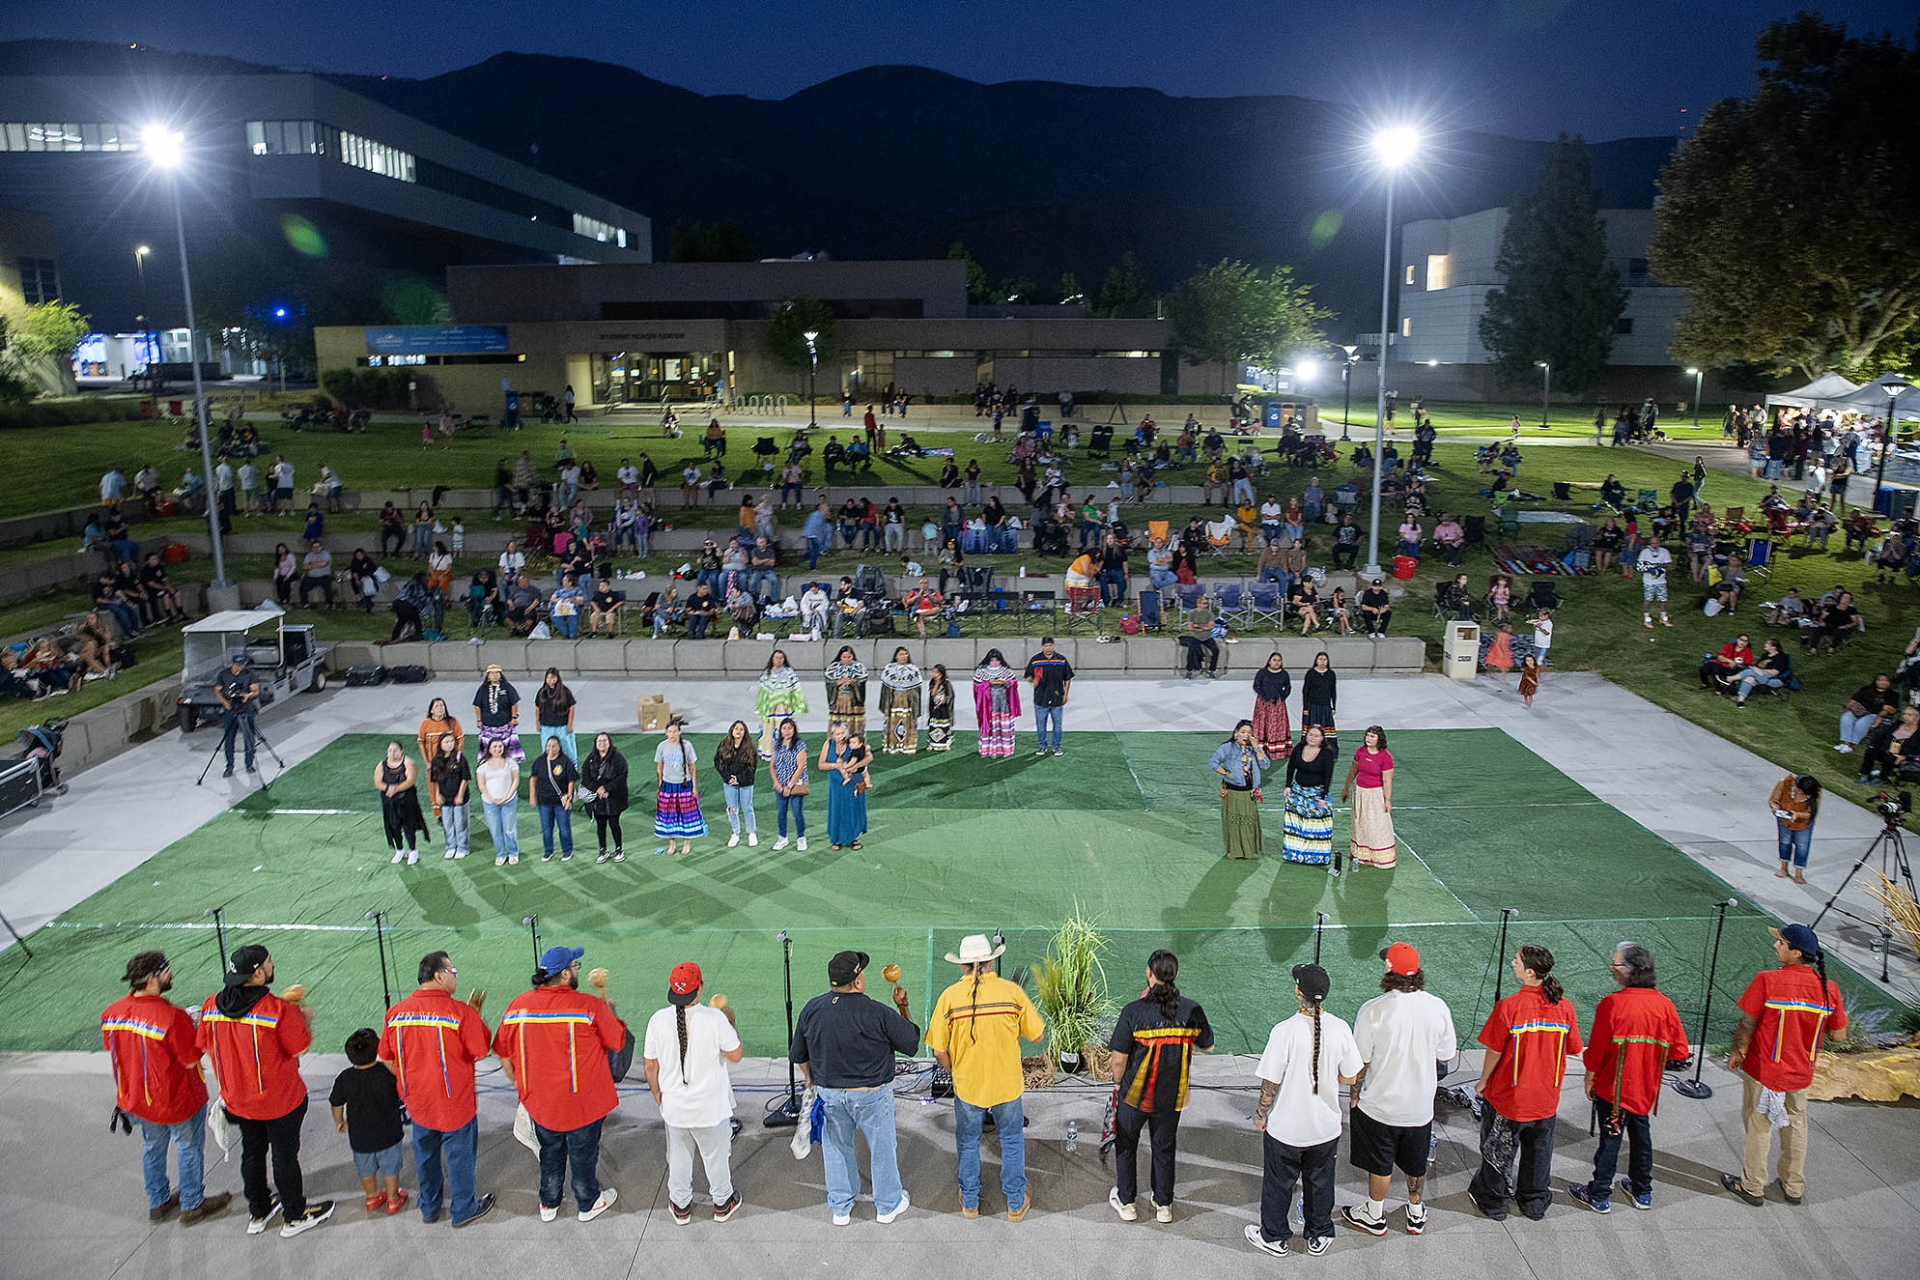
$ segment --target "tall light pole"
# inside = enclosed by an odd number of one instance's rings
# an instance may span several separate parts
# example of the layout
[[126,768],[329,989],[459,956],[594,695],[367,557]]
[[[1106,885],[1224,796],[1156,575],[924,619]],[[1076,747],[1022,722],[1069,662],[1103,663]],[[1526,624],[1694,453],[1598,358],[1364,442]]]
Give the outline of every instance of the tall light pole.
[[1342,347],[1345,354],[1342,368],[1343,390],[1343,431],[1341,439],[1344,443],[1349,440],[1349,424],[1351,397],[1351,382],[1353,367],[1358,358],[1358,345]]
[[809,429],[817,426],[816,415],[815,392],[817,373],[817,341],[820,334],[816,331],[806,331],[803,335],[809,354]]
[[215,474],[201,368],[195,338],[196,329],[178,171],[185,158],[184,135],[154,123],[142,130],[142,146],[154,170],[163,175],[170,191],[175,219],[186,319],[188,353],[194,391],[195,415],[204,470],[205,497],[214,563],[214,577],[209,591],[227,592],[232,586],[225,578],[223,542]]
[[1379,131],[1371,141],[1376,157],[1386,173],[1386,203],[1376,416],[1367,564],[1362,570],[1362,577],[1373,578],[1381,576],[1378,554],[1387,386],[1387,366],[1391,335],[1389,331],[1393,269],[1394,226],[1393,221],[1394,180],[1398,170],[1414,156],[1421,142],[1418,132],[1410,127],[1401,126]]
[[1878,511],[1883,485],[1887,456],[1893,447],[1897,437],[1896,422],[1896,407],[1900,395],[1911,388],[1911,384],[1897,374],[1892,376],[1882,385],[1888,396],[1888,410],[1876,475],[1875,491],[1873,501],[1873,510]]
[[[138,277],[141,314],[135,318],[141,340],[144,341],[147,332],[145,326],[149,312],[144,273],[145,260],[151,253],[151,246],[142,243],[133,249]],[[151,386],[151,368],[149,368],[149,381]]]
[[1702,367],[1688,367],[1685,372],[1694,377],[1695,381],[1695,393],[1693,399],[1693,426],[1697,429],[1700,425],[1700,404],[1702,393],[1704,371]]
[[1550,380],[1551,376],[1550,362],[1545,361],[1535,361],[1536,366],[1542,370],[1543,376],[1543,401],[1541,429],[1548,429],[1549,425]]

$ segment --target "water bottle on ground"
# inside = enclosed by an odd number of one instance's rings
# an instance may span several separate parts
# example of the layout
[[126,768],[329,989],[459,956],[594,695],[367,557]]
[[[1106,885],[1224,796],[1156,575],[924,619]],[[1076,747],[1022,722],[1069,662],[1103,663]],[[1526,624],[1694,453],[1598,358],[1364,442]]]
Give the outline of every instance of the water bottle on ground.
[[1067,1127],[1066,1152],[1071,1153],[1077,1153],[1079,1136],[1079,1128],[1077,1119],[1069,1119]]

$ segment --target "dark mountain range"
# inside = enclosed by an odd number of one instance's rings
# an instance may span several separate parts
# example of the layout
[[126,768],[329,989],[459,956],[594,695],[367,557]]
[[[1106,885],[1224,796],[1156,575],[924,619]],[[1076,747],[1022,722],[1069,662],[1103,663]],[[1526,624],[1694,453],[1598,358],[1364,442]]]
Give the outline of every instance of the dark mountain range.
[[[1095,88],[1033,81],[983,85],[922,67],[884,66],[846,74],[778,101],[696,94],[621,67],[583,59],[504,53],[472,67],[424,80],[332,75],[343,86],[651,216],[659,258],[675,221],[737,219],[768,257],[819,249],[839,258],[936,257],[961,238],[994,277],[1025,276],[1047,287],[1068,269],[1090,293],[1121,251],[1135,249],[1164,289],[1204,262],[1226,257],[1293,264],[1343,320],[1335,332],[1375,328],[1383,196],[1363,148],[1364,124],[1349,107],[1297,97],[1176,98],[1154,90]],[[1530,185],[1547,143],[1463,131],[1446,135],[1400,183],[1395,220],[1455,215],[1508,202]],[[0,73],[226,73],[271,70],[228,60],[99,45],[0,44]],[[1594,145],[1595,168],[1609,206],[1647,207],[1671,139],[1631,138]]]

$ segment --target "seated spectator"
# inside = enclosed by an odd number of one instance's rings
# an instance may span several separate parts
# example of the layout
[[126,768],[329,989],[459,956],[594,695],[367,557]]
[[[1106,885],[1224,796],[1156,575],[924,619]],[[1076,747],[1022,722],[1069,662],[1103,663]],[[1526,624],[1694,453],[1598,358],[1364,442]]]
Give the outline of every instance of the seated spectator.
[[1714,569],[1712,591],[1723,612],[1730,614],[1734,611],[1741,593],[1748,581],[1741,573],[1739,564],[1732,559]]
[[709,629],[719,610],[719,602],[706,582],[700,582],[686,604],[687,636],[691,639],[702,639],[707,637]]
[[77,644],[74,654],[87,676],[97,678],[114,676],[119,665],[114,638],[110,635],[107,625],[97,612],[89,612],[75,632]]
[[648,608],[643,609],[643,621],[650,623],[652,634],[657,639],[671,626],[684,622],[686,618],[686,608],[678,593],[677,587],[669,586],[664,596],[656,596],[650,599]]
[[71,686],[53,689],[23,670],[18,655],[10,648],[0,652],[0,698],[16,698],[26,700],[38,700],[56,692],[64,694],[71,691]]
[[1872,682],[1858,690],[1845,705],[1839,717],[1839,739],[1834,750],[1849,754],[1879,725],[1892,719],[1897,699],[1891,676],[1883,672],[1876,675]]
[[1397,554],[1417,559],[1425,536],[1422,527],[1417,519],[1409,513],[1398,528],[1397,535]]
[[1830,535],[1838,526],[1837,519],[1832,511],[1822,505],[1814,508],[1807,516],[1804,531],[1806,541],[1809,546],[1817,546],[1824,551],[1828,549]]
[[1735,675],[1753,666],[1755,659],[1747,634],[1741,634],[1726,642],[1717,653],[1706,658],[1698,670],[1699,682],[1702,688],[1718,691],[1722,685],[1730,685]]
[[1442,586],[1436,594],[1436,603],[1441,610],[1456,620],[1473,621],[1475,613],[1468,575],[1460,572]]
[[522,637],[529,636],[539,621],[542,596],[527,574],[523,573],[516,578],[512,587],[504,591],[505,605],[503,619],[511,635]]
[[474,573],[468,585],[466,603],[471,625],[476,631],[488,617],[497,614],[500,607],[498,582],[492,569],[484,567]]
[[397,642],[422,639],[425,630],[427,618],[433,606],[424,571],[418,571],[409,577],[401,586],[390,606],[396,619],[390,639]]
[[1898,720],[1887,719],[1878,724],[1865,740],[1860,773],[1855,779],[1856,784],[1868,785],[1878,780],[1890,783],[1910,781],[1920,771],[1920,709],[1909,707],[1901,711]]
[[1352,610],[1347,599],[1344,588],[1336,586],[1330,594],[1325,606],[1326,624],[1338,634],[1344,636],[1352,634]]
[[850,630],[856,636],[864,634],[867,612],[866,604],[855,591],[851,578],[843,576],[833,594],[830,609],[832,617],[832,635],[837,639]]
[[1187,613],[1185,633],[1177,638],[1177,643],[1186,651],[1185,678],[1190,680],[1199,672],[1202,658],[1207,662],[1207,675],[1209,679],[1218,679],[1217,667],[1220,649],[1219,643],[1214,637],[1214,616],[1207,597],[1203,594],[1196,600],[1196,607]]
[[816,631],[823,630],[827,625],[831,598],[818,581],[809,583],[799,598],[800,618],[803,627]]
[[916,585],[902,596],[902,606],[907,616],[915,621],[920,638],[925,639],[927,622],[938,615],[945,602],[939,593],[930,587],[928,579],[924,576],[918,578]]
[[560,586],[553,592],[549,600],[549,616],[551,628],[557,638],[570,640],[577,639],[580,615],[586,604],[586,593],[579,585],[580,578],[575,573],[567,573],[562,577]]
[[611,587],[609,579],[602,577],[598,581],[589,601],[590,634],[610,634],[616,629],[621,601]]
[[1824,644],[1829,652],[1835,652],[1862,628],[1863,620],[1858,610],[1854,607],[1851,593],[1842,589],[1821,611],[1818,626],[1809,632],[1808,645],[1809,653],[1818,654]]
[[1730,682],[1735,691],[1734,704],[1743,708],[1756,687],[1776,688],[1785,686],[1790,673],[1790,659],[1778,640],[1770,638],[1764,642],[1762,655],[1749,666],[1735,673]]
[[104,572],[96,580],[92,589],[93,606],[96,612],[104,613],[111,618],[123,636],[130,639],[140,636],[140,625],[137,608],[119,591],[113,572]]
[[1323,625],[1321,614],[1322,605],[1315,580],[1303,574],[1293,585],[1288,597],[1288,607],[1301,622],[1301,635],[1306,636]]
[[1357,601],[1360,617],[1360,624],[1373,639],[1380,639],[1386,635],[1392,612],[1391,597],[1385,587],[1382,579],[1374,578],[1366,589],[1361,591]]
[[[1289,574],[1286,567],[1289,557],[1277,537],[1268,541],[1263,548],[1257,564],[1257,583],[1277,583],[1284,591],[1290,584]],[[1153,568],[1153,553],[1149,552],[1149,572],[1156,586],[1162,585]],[[1156,541],[1155,547],[1163,545]]]
[[356,549],[350,557],[346,571],[351,589],[363,612],[371,614],[381,579],[381,569],[365,549]]
[[1463,561],[1466,538],[1463,526],[1452,513],[1443,513],[1433,533],[1433,540],[1440,549],[1448,564],[1456,567]]
[[749,566],[745,580],[749,594],[759,599],[769,599],[778,592],[777,554],[770,538],[764,535],[756,537],[748,562]]
[[751,636],[759,620],[760,608],[754,597],[737,583],[726,597],[724,607],[743,636]]
[[1764,603],[1762,607],[1763,622],[1770,626],[1798,628],[1806,624],[1809,619],[1808,607],[1798,588],[1789,588],[1781,601]]

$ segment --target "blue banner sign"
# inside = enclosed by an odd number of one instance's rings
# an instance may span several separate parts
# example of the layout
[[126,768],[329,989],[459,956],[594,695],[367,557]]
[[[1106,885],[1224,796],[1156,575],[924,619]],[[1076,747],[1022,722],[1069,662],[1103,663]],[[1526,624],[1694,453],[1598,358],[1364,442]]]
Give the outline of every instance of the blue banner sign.
[[507,333],[504,328],[484,326],[392,326],[364,329],[368,354],[396,355],[401,354],[503,354],[508,351]]

